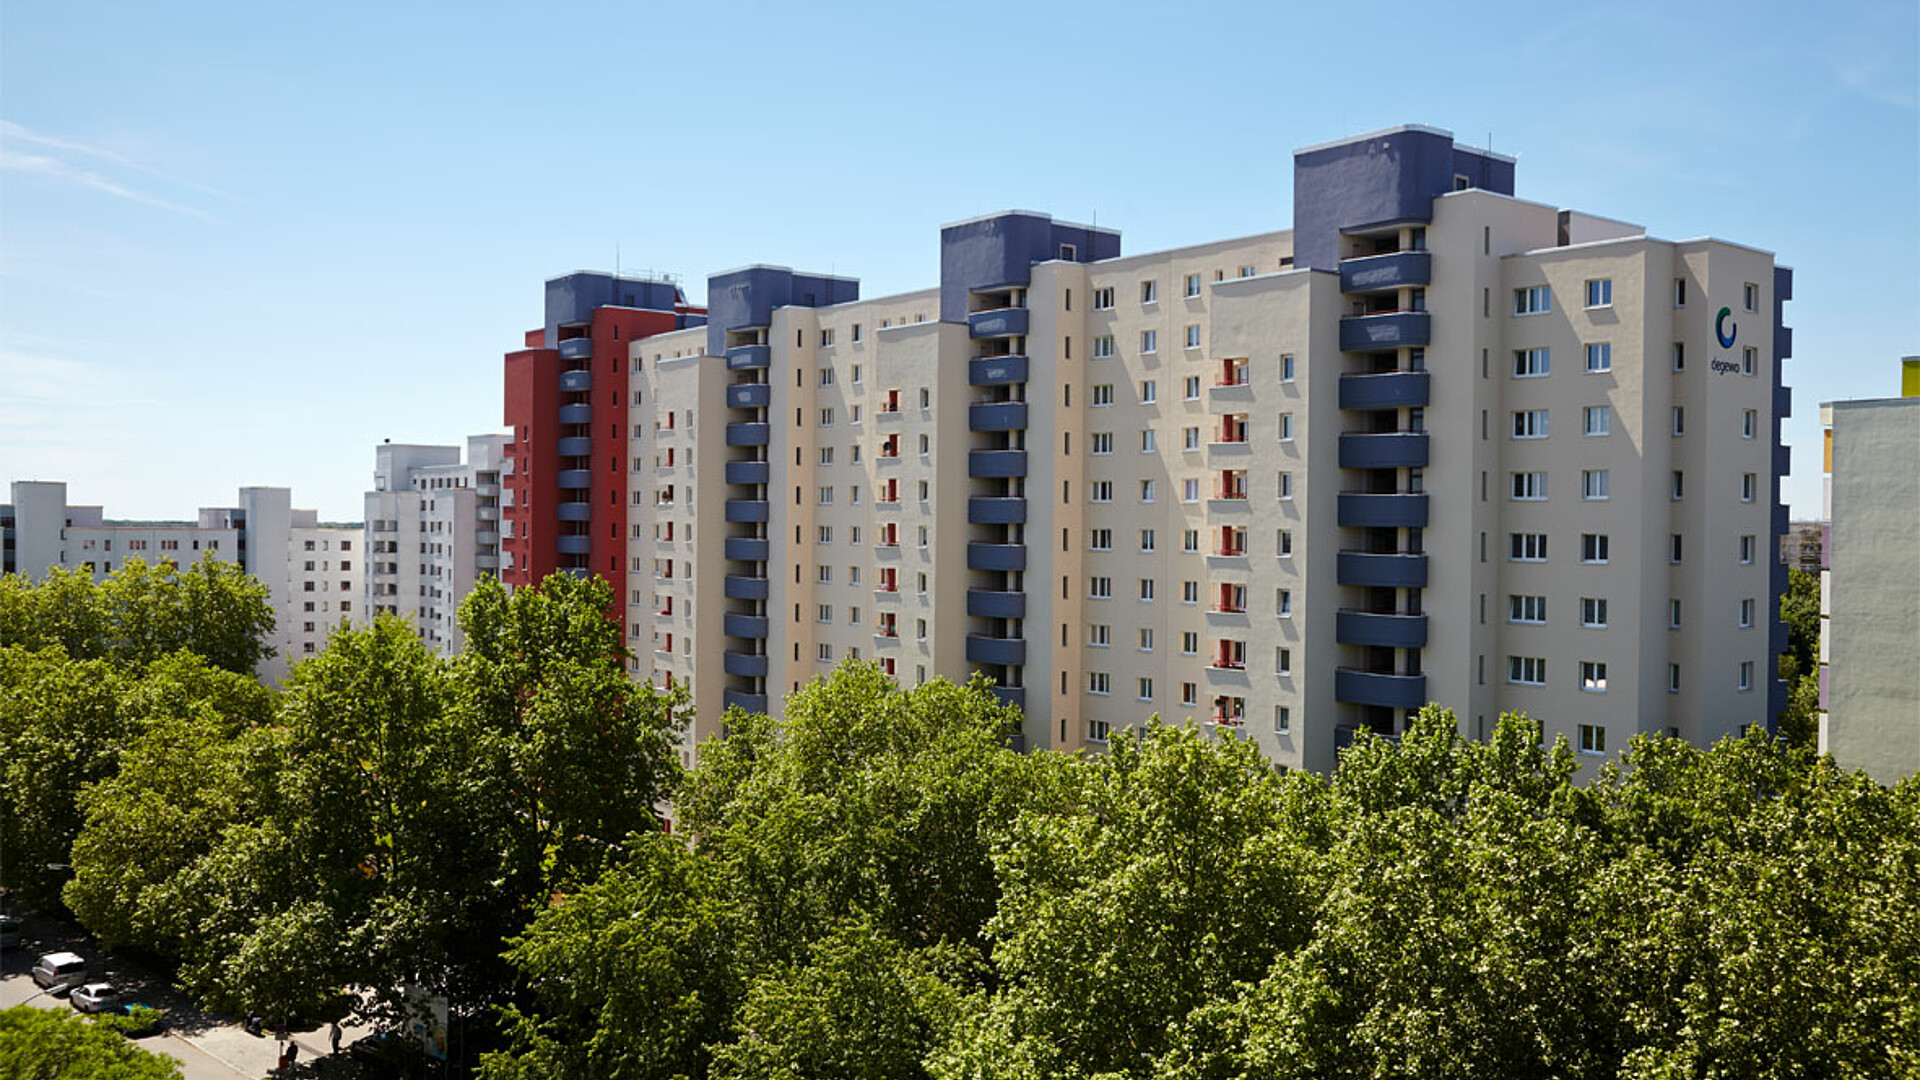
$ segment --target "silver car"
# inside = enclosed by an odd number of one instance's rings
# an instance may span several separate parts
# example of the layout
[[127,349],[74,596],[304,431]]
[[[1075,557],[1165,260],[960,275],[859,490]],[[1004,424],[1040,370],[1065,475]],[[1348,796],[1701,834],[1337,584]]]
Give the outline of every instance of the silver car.
[[56,995],[85,983],[86,961],[78,955],[68,951],[60,951],[41,955],[30,973],[34,983],[52,994]]
[[83,985],[73,990],[70,996],[70,1002],[75,1008],[84,1013],[97,1013],[117,1010],[120,999],[119,992],[109,983],[93,983]]

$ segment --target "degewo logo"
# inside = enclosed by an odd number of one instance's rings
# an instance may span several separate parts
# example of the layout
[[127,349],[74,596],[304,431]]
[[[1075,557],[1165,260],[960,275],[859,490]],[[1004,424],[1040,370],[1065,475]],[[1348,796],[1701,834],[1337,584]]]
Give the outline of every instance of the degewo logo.
[[1737,334],[1737,322],[1729,327],[1728,320],[1732,313],[1730,308],[1723,306],[1718,312],[1714,324],[1716,337],[1721,347],[1730,349],[1734,345]]

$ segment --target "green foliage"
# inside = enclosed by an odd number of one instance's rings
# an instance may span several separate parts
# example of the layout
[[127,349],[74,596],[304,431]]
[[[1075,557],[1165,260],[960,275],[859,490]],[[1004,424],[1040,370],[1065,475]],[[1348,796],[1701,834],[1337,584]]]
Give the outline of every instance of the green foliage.
[[72,660],[58,645],[37,652],[13,645],[0,650],[0,852],[0,881],[34,905],[57,904],[74,842],[84,820],[77,797],[84,785],[111,775],[128,732],[119,701],[128,679],[113,665],[101,660]]
[[92,1019],[95,1023],[129,1038],[141,1038],[158,1032],[165,1021],[165,1010],[136,1004],[128,1006],[125,1012],[95,1014]]
[[0,1075],[15,1080],[178,1080],[182,1073],[177,1061],[142,1050],[108,1028],[62,1010],[46,1010],[23,1005],[0,1011]]
[[1778,673],[1789,685],[1788,702],[1778,720],[1779,735],[1792,746],[1814,748],[1818,739],[1818,652],[1820,636],[1820,578],[1797,568],[1789,568],[1789,589],[1781,596],[1779,613],[1788,630],[1788,648],[1778,659]]
[[0,644],[36,650],[56,645],[76,659],[105,659],[118,665],[143,666],[180,651],[192,652],[220,669],[248,674],[273,651],[264,641],[275,625],[266,587],[233,564],[216,560],[210,553],[183,570],[172,563],[151,564],[134,557],[97,583],[86,569],[51,568],[45,581],[36,583],[16,574],[0,579]]

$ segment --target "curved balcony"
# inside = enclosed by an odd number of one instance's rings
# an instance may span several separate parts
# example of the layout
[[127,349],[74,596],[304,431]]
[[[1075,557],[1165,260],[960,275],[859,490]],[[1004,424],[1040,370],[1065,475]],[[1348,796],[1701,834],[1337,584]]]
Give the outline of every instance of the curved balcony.
[[1338,495],[1337,524],[1343,527],[1423,527],[1428,524],[1428,495],[1424,493],[1399,493],[1379,494],[1342,492]]
[[768,501],[759,500],[728,499],[725,503],[724,519],[729,523],[763,523],[768,521],[770,509]]
[[1425,615],[1410,615],[1343,610],[1336,613],[1336,642],[1347,645],[1399,648],[1421,648],[1427,644],[1427,619]]
[[1424,467],[1429,464],[1429,437],[1426,433],[1404,432],[1385,432],[1381,433],[1343,433],[1339,439],[1339,467],[1362,469]]
[[974,450],[969,452],[968,465],[968,477],[987,479],[1024,477],[1028,474],[1028,452],[1024,450]]
[[556,548],[559,553],[565,555],[587,555],[591,553],[591,538],[587,536],[573,535],[564,535],[556,538]]
[[769,620],[764,616],[757,616],[732,613],[725,613],[723,617],[723,633],[728,636],[752,640],[765,640],[768,636]]
[[765,654],[747,653],[728,650],[723,653],[723,668],[726,674],[736,676],[754,678],[764,678],[768,674],[769,660]]
[[[989,692],[998,700],[1000,704],[1024,710],[1026,706],[1026,697],[1024,687],[1008,687],[994,686],[989,688]],[[1023,739],[1020,735],[1014,735],[1015,740]]]
[[736,383],[727,386],[725,392],[726,405],[733,408],[763,408],[769,406],[771,399],[771,385],[764,383]]
[[1001,544],[970,542],[967,546],[967,566],[972,570],[1009,572],[1024,571],[1027,565],[1027,550],[1024,544]]
[[1403,251],[1352,258],[1341,261],[1339,265],[1342,292],[1351,293],[1382,292],[1410,286],[1424,286],[1431,283],[1431,253],[1427,251]]
[[982,635],[967,635],[965,655],[968,663],[1005,666],[1025,664],[1027,655],[1027,642],[1021,638],[1001,638]]
[[734,575],[726,575],[723,579],[723,594],[729,599],[756,600],[766,600],[769,594],[769,583],[765,577]]
[[727,424],[725,440],[727,446],[767,446],[770,440],[770,425],[766,423],[754,423],[742,422]]
[[1027,500],[1023,497],[976,497],[968,499],[968,522],[975,524],[1023,524],[1027,518]]
[[558,422],[562,424],[580,424],[592,422],[592,409],[590,404],[584,403],[559,405],[557,412]]
[[1013,336],[1028,334],[1029,312],[1024,308],[1002,308],[969,313],[968,318],[969,337],[976,339]]
[[967,612],[968,616],[996,618],[1025,618],[1027,609],[1026,593],[980,589],[969,589],[967,595]]
[[592,375],[590,370],[583,369],[561,372],[558,379],[559,390],[564,393],[586,392],[592,390]]
[[476,530],[474,534],[474,542],[479,545],[497,545],[500,539],[500,534],[493,530]]
[[758,485],[770,482],[770,463],[765,461],[727,461],[724,468],[725,481],[730,484]]
[[976,403],[969,406],[969,429],[978,432],[994,432],[1023,430],[1027,428],[1028,407],[1026,402],[997,402],[993,403]]
[[580,457],[592,455],[592,439],[587,436],[566,436],[559,438],[556,442],[556,451],[560,457]]
[[770,558],[770,541],[762,538],[744,537],[727,537],[724,541],[724,555],[727,559],[749,562],[767,562]]
[[723,692],[723,706],[727,708],[737,707],[748,713],[763,715],[767,714],[768,698],[763,694],[755,694],[728,689]]
[[477,568],[496,571],[499,567],[499,558],[498,554],[480,553],[475,555],[474,562]]
[[1427,703],[1424,675],[1406,675],[1372,672],[1359,669],[1342,667],[1335,671],[1335,696],[1338,701],[1354,704],[1382,706],[1399,709],[1417,709]]
[[577,502],[564,502],[557,505],[556,516],[559,521],[568,522],[586,522],[592,519],[590,502],[585,501]]
[[1365,410],[1428,406],[1430,395],[1430,377],[1427,371],[1394,371],[1369,374],[1343,374],[1339,380],[1338,403],[1341,409]]
[[557,346],[557,352],[560,359],[586,359],[591,358],[593,351],[592,338],[583,337],[560,341]]
[[1028,382],[1029,362],[1025,355],[1006,355],[993,357],[976,358],[969,361],[969,384],[977,386],[990,386]]
[[771,351],[769,344],[753,344],[733,347],[726,349],[726,365],[729,370],[759,369],[770,367]]
[[590,470],[581,469],[559,470],[557,482],[559,488],[570,490],[586,489],[590,487],[591,481],[591,474]]
[[1368,351],[1429,344],[1431,339],[1431,316],[1426,311],[1394,311],[1343,317],[1340,322],[1339,333],[1340,348],[1344,351]]
[[1337,556],[1337,583],[1342,586],[1392,588],[1425,588],[1428,583],[1427,555],[1421,554],[1373,553],[1354,551],[1340,551]]

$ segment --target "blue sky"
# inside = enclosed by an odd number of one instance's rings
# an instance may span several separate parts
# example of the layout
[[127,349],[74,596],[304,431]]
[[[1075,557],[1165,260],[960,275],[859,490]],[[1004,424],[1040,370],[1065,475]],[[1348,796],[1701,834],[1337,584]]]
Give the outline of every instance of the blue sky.
[[1795,273],[1791,501],[1796,517],[1818,514],[1818,401],[1897,394],[1897,357],[1920,352],[1920,22],[1915,3],[1353,5],[1054,3],[1016,5],[129,3],[19,1],[0,8],[0,479],[68,479],[71,497],[124,517],[184,517],[251,484],[285,485],[326,518],[357,520],[377,441],[451,442],[501,426],[501,355],[541,320],[541,281],[579,268],[671,271],[699,292],[708,273],[756,261],[859,276],[869,297],[935,284],[938,224],[1003,207],[1030,208],[1122,229],[1126,252],[1145,251],[1290,226],[1292,148],[1401,123],[1428,123],[1519,157],[1518,195],[1642,223],[1663,239],[1713,235],[1773,250]]

